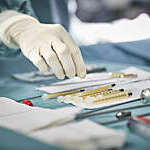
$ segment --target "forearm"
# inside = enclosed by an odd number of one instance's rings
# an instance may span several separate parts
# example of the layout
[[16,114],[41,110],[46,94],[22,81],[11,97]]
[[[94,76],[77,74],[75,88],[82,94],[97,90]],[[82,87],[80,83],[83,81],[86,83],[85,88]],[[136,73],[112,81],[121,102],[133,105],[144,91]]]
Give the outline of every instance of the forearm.
[[6,29],[8,28],[11,23],[15,21],[15,22],[21,17],[18,15],[23,14],[25,14],[29,16],[32,16],[36,18],[36,16],[33,9],[32,8],[30,1],[31,0],[0,0],[0,33],[1,31],[0,40],[0,55],[4,56],[7,55],[13,55],[15,51],[16,54],[16,51],[11,49],[12,48],[19,48],[16,44],[12,43],[14,44],[6,43],[9,42],[4,40],[6,40],[5,33]]
[[[22,23],[29,24],[31,23],[29,22],[38,22],[35,18],[28,15],[17,12],[13,10],[8,10],[6,11],[2,11],[4,12],[0,13],[0,40],[6,45],[11,48],[19,48],[18,44],[16,43],[14,38],[12,37],[17,37],[17,32],[18,30],[20,34],[21,32],[22,31],[26,29],[22,28],[21,24],[23,20],[27,20],[26,21]],[[19,24],[18,27],[17,27],[17,23]],[[19,27],[19,29],[15,30],[17,28]],[[11,32],[12,31],[14,32]]]

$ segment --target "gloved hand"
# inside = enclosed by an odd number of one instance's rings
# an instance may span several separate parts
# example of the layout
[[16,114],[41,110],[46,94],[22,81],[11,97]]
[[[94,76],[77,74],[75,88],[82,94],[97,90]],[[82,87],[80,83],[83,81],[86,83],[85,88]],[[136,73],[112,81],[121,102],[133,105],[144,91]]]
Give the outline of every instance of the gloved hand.
[[58,78],[62,79],[66,76],[70,78],[74,77],[76,74],[83,79],[86,75],[86,68],[82,58],[80,50],[71,37],[67,32],[61,25],[57,24],[43,24],[39,22],[35,19],[31,19],[31,17],[29,18],[25,18],[21,20],[17,21],[7,29],[6,35],[7,39],[11,40],[14,44],[14,45],[18,46],[26,57],[41,71],[49,71],[50,67]]

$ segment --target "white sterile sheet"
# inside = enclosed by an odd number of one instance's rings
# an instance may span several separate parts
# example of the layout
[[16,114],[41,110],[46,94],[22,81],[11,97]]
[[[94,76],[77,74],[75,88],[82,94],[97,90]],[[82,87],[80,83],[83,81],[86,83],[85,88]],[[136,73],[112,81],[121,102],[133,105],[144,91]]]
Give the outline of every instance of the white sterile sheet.
[[104,127],[105,126],[99,125],[89,120],[83,120],[85,121],[77,122],[73,123],[62,126],[56,127],[54,128],[41,130],[30,134],[31,136],[36,138],[44,142],[51,144],[55,144],[58,146],[62,146],[68,149],[79,150],[92,150],[103,149],[118,148],[122,147],[125,141],[125,136],[124,132],[120,131],[116,131],[112,129]]
[[34,130],[36,129],[44,126],[45,125],[64,119],[68,117],[73,116],[78,112],[81,110],[73,107],[68,107],[55,110],[48,109],[36,107],[32,107],[24,105],[25,104],[20,104],[10,99],[2,97],[0,97],[0,126],[8,128],[14,130],[18,132],[21,132],[26,135],[34,138],[46,143],[51,144],[70,149],[77,150],[75,149],[82,150],[94,150],[100,148],[119,148],[124,145],[125,140],[125,136],[124,132],[120,131],[116,131],[97,124],[91,121],[87,120],[72,123],[60,126],[55,126],[48,128],[47,128],[40,130]]
[[52,123],[52,124],[58,120],[68,117],[74,116],[75,114],[81,110],[80,108],[70,107],[66,107],[59,109],[54,110],[50,109],[46,109],[38,107],[34,107],[28,106],[24,104],[21,104],[10,99],[4,97],[0,97],[0,126],[2,126],[15,130],[21,131],[25,133],[29,132],[33,130],[41,127]]
[[74,79],[69,79],[62,81],[51,84],[48,86],[41,86],[36,88],[37,90],[44,91],[48,93],[53,93],[66,91],[80,88],[89,87],[95,85],[102,85],[112,83],[117,83],[122,81],[126,82],[131,81],[135,81],[140,79],[149,77],[150,75],[150,73],[134,67],[128,67],[127,69],[123,70],[118,70],[118,72],[123,72],[127,74],[136,74],[139,76],[136,78],[131,79],[129,78],[109,78],[109,77],[108,73],[92,73],[87,75],[85,79],[81,79],[77,77],[73,78]]
[[[124,70],[117,71],[119,72],[123,72],[126,74],[137,74],[137,78],[117,78],[105,80],[107,77],[108,79],[108,73],[96,73],[87,75],[86,79],[82,79],[84,80],[78,78],[70,79],[60,82],[58,82],[49,86],[45,86],[37,88],[39,90],[41,90],[49,93],[60,92],[67,90],[71,90],[73,89],[85,87],[89,87],[93,85],[102,85],[115,83],[117,85],[112,89],[122,89],[129,90],[131,91],[133,95],[131,97],[119,100],[115,100],[99,104],[95,105],[87,105],[86,103],[72,102],[71,103],[76,106],[83,108],[87,108],[91,109],[96,108],[100,108],[102,107],[114,105],[131,101],[135,100],[140,98],[140,94],[143,89],[150,88],[150,80],[145,80],[150,78],[150,73],[143,70],[139,69],[135,67],[129,67]],[[136,82],[136,81],[140,81],[141,82]]]

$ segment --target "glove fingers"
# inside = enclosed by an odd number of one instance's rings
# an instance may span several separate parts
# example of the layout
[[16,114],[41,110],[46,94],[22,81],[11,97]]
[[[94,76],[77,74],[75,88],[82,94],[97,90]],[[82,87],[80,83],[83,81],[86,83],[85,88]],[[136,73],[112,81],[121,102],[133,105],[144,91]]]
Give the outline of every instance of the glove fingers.
[[74,63],[75,63],[77,74],[79,77],[84,78],[86,75],[86,67],[83,60],[82,55],[80,51],[80,50],[71,37],[64,29],[65,35],[66,36],[61,37],[63,41],[68,47],[71,52]]
[[48,72],[49,70],[49,68],[43,59],[39,58],[40,59],[36,58],[39,60],[33,63],[41,72]]
[[47,64],[51,67],[57,78],[62,79],[64,79],[65,75],[64,76],[64,71],[61,64],[58,59],[58,58],[51,48],[49,44],[48,46],[43,48],[44,49],[40,49],[42,50],[40,51],[42,56],[43,56]]
[[75,65],[72,58],[71,54],[66,45],[59,40],[57,39],[58,40],[54,40],[52,43],[52,49],[54,50],[58,57],[62,65],[66,76],[70,78],[73,78],[75,75],[76,74]]
[[31,50],[29,57],[29,58],[38,69],[42,72],[48,72],[49,71],[49,67],[45,61],[39,54],[38,51],[39,53],[38,49],[33,49],[35,50]]

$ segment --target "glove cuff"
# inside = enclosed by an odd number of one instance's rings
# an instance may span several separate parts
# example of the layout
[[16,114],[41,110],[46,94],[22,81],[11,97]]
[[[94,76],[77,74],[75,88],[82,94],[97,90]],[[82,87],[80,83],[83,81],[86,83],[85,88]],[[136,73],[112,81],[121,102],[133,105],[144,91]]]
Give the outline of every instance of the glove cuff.
[[14,24],[19,21],[19,22],[24,20],[27,19],[35,21],[33,22],[38,22],[38,23],[40,22],[36,19],[30,16],[20,13],[13,11],[9,10],[11,11],[5,11],[1,13],[0,14],[0,39],[4,44],[10,48],[18,49],[19,47],[17,43],[15,42],[14,41],[10,35],[8,34],[7,33],[7,32],[11,27]]

